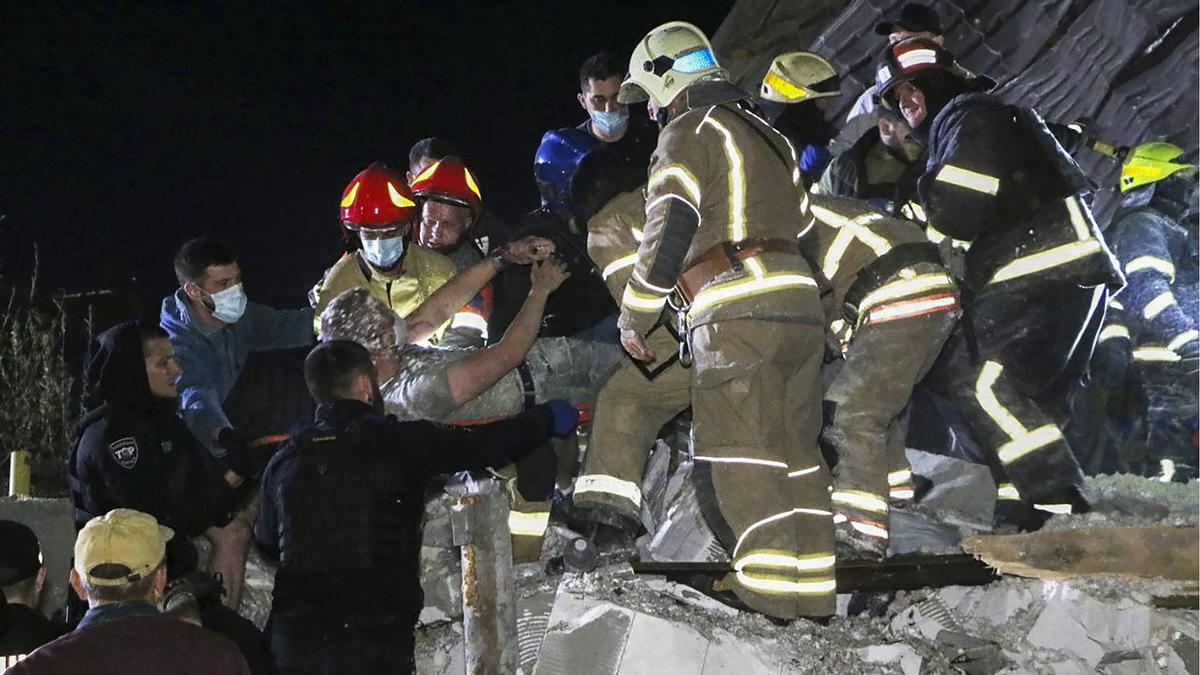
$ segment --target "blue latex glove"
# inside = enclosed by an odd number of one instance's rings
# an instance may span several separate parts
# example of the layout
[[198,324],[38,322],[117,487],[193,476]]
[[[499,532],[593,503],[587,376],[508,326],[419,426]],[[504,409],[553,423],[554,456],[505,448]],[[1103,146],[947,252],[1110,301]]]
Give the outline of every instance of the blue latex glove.
[[559,437],[565,437],[576,429],[580,414],[578,410],[569,403],[563,400],[551,400],[546,403],[553,417],[552,430],[553,435]]

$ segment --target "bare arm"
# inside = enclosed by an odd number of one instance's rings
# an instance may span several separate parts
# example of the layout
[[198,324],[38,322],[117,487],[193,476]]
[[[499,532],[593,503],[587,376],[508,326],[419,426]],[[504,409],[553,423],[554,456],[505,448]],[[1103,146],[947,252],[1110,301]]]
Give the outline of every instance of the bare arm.
[[408,343],[416,343],[426,339],[465,305],[509,263],[524,264],[545,260],[555,249],[553,241],[538,237],[527,237],[506,246],[497,258],[491,256],[456,275],[432,294],[405,319],[408,329]]
[[511,370],[519,365],[533,344],[539,331],[548,296],[562,284],[569,275],[564,264],[552,259],[539,264],[535,263],[531,270],[532,285],[530,293],[514,320],[498,343],[454,363],[447,368],[447,377],[452,397],[457,405],[465,404],[492,386]]

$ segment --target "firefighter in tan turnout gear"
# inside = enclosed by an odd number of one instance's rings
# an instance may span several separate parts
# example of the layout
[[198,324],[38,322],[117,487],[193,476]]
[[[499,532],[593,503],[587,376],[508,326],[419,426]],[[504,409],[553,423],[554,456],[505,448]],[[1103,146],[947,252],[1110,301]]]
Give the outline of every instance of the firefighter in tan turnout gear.
[[826,408],[832,411],[823,435],[838,454],[832,499],[838,543],[858,557],[884,557],[889,538],[889,503],[905,503],[913,497],[912,474],[905,455],[905,410],[914,387],[931,368],[961,313],[957,289],[942,263],[936,246],[928,241],[922,228],[914,223],[884,216],[864,202],[835,196],[812,195],[819,251],[812,257],[830,286],[824,298],[831,320],[831,333],[839,339],[842,359],[834,362],[839,368],[825,394]]
[[791,144],[751,110],[746,93],[733,85],[716,61],[707,38],[692,24],[673,22],[654,28],[635,49],[618,99],[630,103],[649,99],[649,112],[664,127],[649,168],[645,229],[630,280],[623,292],[619,322],[623,345],[633,357],[652,363],[668,355],[652,352],[645,338],[658,323],[671,295],[683,306],[681,332],[691,351],[691,393],[697,486],[709,525],[728,549],[734,571],[720,582],[752,609],[779,618],[832,615],[835,598],[833,532],[828,473],[816,445],[820,426],[820,371],[824,341],[822,309],[814,275],[796,247],[797,238],[811,223],[807,197]]
[[[635,534],[640,521],[641,487],[647,456],[661,427],[690,405],[691,371],[679,363],[676,317],[665,311],[655,328],[645,337],[645,345],[659,357],[652,364],[628,359],[609,379],[600,391],[594,409],[588,450],[583,469],[576,481],[573,502],[591,519]],[[621,194],[611,200],[588,223],[588,254],[599,269],[609,291],[619,303],[636,264],[645,221],[645,199],[641,190]]]

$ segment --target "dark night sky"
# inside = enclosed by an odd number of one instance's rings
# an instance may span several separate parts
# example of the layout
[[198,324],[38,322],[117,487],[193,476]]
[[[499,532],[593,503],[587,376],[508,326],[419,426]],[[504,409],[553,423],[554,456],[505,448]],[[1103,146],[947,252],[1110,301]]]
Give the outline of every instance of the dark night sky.
[[250,297],[282,306],[299,306],[308,289],[339,254],[335,211],[342,189],[354,174],[377,158],[402,169],[411,142],[435,133],[454,139],[479,178],[487,205],[507,218],[536,206],[531,160],[542,131],[580,122],[583,114],[574,100],[578,64],[591,53],[607,48],[624,60],[643,33],[664,20],[688,19],[712,35],[731,2],[596,0],[559,2],[297,3],[91,3],[71,9],[31,3],[6,7],[0,65],[4,130],[0,143],[1,283],[11,283],[28,274],[33,242],[40,248],[40,288],[84,291],[115,286],[130,278],[145,301],[160,297],[174,286],[170,258],[181,241],[201,233],[223,238],[238,248]]

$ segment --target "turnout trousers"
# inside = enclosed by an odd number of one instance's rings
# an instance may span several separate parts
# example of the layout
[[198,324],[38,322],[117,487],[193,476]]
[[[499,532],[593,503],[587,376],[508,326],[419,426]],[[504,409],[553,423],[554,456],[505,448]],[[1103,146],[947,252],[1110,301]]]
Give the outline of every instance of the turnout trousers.
[[985,288],[965,308],[965,318],[948,342],[930,378],[949,399],[958,401],[971,433],[983,449],[998,484],[998,499],[1019,499],[1037,505],[1063,505],[1084,481],[1081,468],[1056,421],[1055,391],[1076,374],[1071,365],[1080,360],[1080,349],[1091,351],[1093,344],[1084,344],[1089,309],[1103,300],[1102,289],[1058,282],[1046,282],[1015,290]]
[[728,551],[734,569],[724,583],[751,609],[779,618],[832,615],[835,607],[834,533],[829,491],[830,475],[817,445],[822,418],[820,371],[825,337],[821,326],[750,319],[736,319],[703,324],[692,329],[694,363],[691,369],[696,488],[710,526]]
[[[613,374],[601,389],[593,410],[593,419],[583,469],[575,484],[574,501],[576,505],[611,509],[637,522],[641,520],[642,480],[649,452],[662,426],[689,406],[691,372],[675,361],[653,379],[648,379],[635,364],[627,360]],[[665,330],[659,329],[648,335],[647,346],[656,353],[659,362],[664,361],[678,349],[678,342]],[[658,363],[648,364],[652,370]]]
[[856,332],[845,353],[845,360],[825,394],[826,408],[834,411],[822,436],[837,452],[832,502],[835,513],[846,518],[858,533],[883,539],[888,539],[888,498],[912,499],[911,472],[905,452],[905,412],[914,388],[932,367],[960,316],[958,309],[862,326]]

